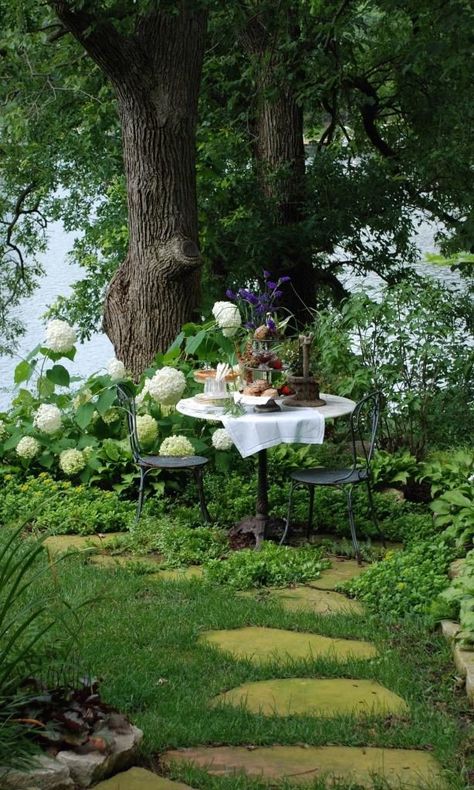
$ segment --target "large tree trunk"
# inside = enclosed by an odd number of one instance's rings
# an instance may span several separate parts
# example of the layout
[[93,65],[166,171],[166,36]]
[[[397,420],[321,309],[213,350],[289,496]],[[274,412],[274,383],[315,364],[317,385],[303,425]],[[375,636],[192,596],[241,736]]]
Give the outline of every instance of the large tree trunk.
[[[293,86],[281,76],[285,72],[273,42],[269,38],[266,28],[257,17],[252,17],[242,38],[247,51],[254,64],[256,76],[257,105],[255,154],[262,190],[271,205],[275,237],[268,242],[269,255],[266,259],[266,266],[276,276],[286,274],[291,277],[291,285],[285,288],[282,306],[291,311],[299,324],[307,323],[312,317],[309,309],[315,308],[315,274],[312,262],[312,251],[306,233],[302,231],[305,218],[305,159],[303,125],[303,108],[295,99]],[[289,19],[287,33],[290,38],[297,37],[298,30]]]
[[198,304],[201,260],[198,243],[195,166],[195,134],[198,96],[207,22],[206,14],[192,9],[193,3],[183,2],[178,14],[152,11],[142,18],[138,17],[133,35],[125,37],[108,20],[94,19],[84,13],[71,11],[68,2],[51,2],[65,25],[78,39],[111,80],[116,92],[122,129],[123,151],[128,199],[129,247],[127,256],[111,281],[105,300],[104,328],[114,346],[117,356],[134,375],[138,376],[158,352],[166,349],[184,322],[192,320]]

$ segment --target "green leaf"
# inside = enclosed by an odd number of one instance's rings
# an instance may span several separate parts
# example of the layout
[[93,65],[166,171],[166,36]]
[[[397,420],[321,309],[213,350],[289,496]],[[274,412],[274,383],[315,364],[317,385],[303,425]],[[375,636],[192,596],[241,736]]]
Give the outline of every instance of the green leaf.
[[114,403],[116,399],[116,392],[115,388],[111,388],[103,391],[99,397],[96,406],[98,412],[102,416],[107,412]]
[[188,338],[186,342],[185,350],[187,354],[195,354],[199,347],[204,340],[206,336],[206,331],[202,330],[197,333],[197,334],[193,336]]
[[95,408],[93,403],[88,402],[81,405],[77,410],[75,417],[76,421],[80,428],[84,430],[90,424]]
[[62,365],[56,364],[50,369],[46,371],[47,378],[55,384],[61,386],[68,387],[70,383],[70,375],[66,368]]
[[37,386],[38,392],[41,398],[49,398],[54,392],[55,387],[54,383],[44,376],[41,376],[38,381]]
[[34,369],[34,366],[25,360],[22,360],[16,367],[14,373],[14,380],[15,384],[19,384],[25,381],[28,381],[31,376]]

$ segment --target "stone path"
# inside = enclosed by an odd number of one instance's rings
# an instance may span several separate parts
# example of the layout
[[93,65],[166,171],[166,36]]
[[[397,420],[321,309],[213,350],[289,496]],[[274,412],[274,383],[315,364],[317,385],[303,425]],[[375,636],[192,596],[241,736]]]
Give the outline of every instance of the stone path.
[[309,784],[322,777],[334,780],[351,780],[366,788],[374,788],[373,774],[383,775],[389,787],[398,788],[411,788],[421,790],[429,783],[431,789],[444,787],[438,763],[430,754],[415,750],[345,747],[303,747],[299,746],[235,747],[222,746],[195,748],[171,751],[165,755],[165,764],[189,762],[216,776],[230,776],[243,772],[251,777],[268,779],[272,787],[275,780],[290,780],[295,784]]
[[[330,788],[337,781],[356,782],[358,786],[373,790],[377,785],[377,777],[383,777],[387,788],[445,790],[441,767],[431,754],[420,750],[339,746],[316,746],[278,744],[271,746],[206,746],[173,750],[161,756],[165,769],[184,763],[191,764],[219,778],[241,774],[260,779],[272,787],[285,780],[297,785],[308,785],[323,777]],[[333,678],[304,677],[276,678],[251,682],[223,691],[208,702],[210,707],[224,705],[244,707],[251,713],[267,716],[305,716],[327,718],[337,716],[410,715],[408,703],[394,692],[375,681],[355,677]],[[367,661],[377,657],[378,653],[374,644],[360,640],[327,637],[316,634],[266,627],[250,626],[228,630],[205,631],[198,641],[230,654],[237,660],[245,659],[259,665],[271,662],[282,662],[323,658],[340,664],[350,660]],[[289,612],[302,611],[330,617],[341,613],[359,616],[363,613],[361,606],[335,591],[337,585],[364,572],[366,566],[359,567],[354,560],[339,561],[333,557],[333,566],[312,582],[289,589],[275,589],[260,593],[241,593],[277,603]],[[133,768],[95,786],[97,790],[194,790],[189,785],[163,777],[142,768]],[[53,555],[70,548],[79,549],[92,545],[105,549],[109,536],[59,536],[46,540],[48,551]],[[182,570],[158,570],[149,574],[150,579],[171,580],[199,577],[203,571],[198,566]],[[102,554],[94,556],[94,562],[106,567],[123,565],[130,561],[130,557],[112,557]]]

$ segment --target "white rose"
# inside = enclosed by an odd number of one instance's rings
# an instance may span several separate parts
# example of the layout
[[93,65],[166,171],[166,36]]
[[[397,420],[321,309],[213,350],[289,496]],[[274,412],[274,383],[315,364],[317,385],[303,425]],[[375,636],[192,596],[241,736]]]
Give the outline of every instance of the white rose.
[[112,358],[107,365],[107,370],[112,380],[117,381],[122,379],[126,377],[126,371],[124,363],[116,358]]
[[73,348],[76,341],[76,334],[74,329],[67,321],[57,320],[56,319],[48,322],[46,329],[45,342],[45,346],[49,349],[55,352],[62,353],[70,351]]
[[158,423],[151,415],[145,414],[147,415],[141,415],[136,418],[138,439],[141,444],[146,445],[152,444],[156,439],[158,435]]
[[213,447],[217,450],[230,450],[233,446],[233,441],[226,429],[222,428],[214,431],[212,435],[212,443]]
[[38,441],[34,437],[24,436],[19,442],[16,448],[16,452],[19,457],[26,459],[31,459],[37,455],[40,450],[40,446]]
[[224,302],[216,302],[212,308],[212,312],[217,324],[222,331],[223,335],[227,337],[231,337],[236,334],[237,331],[241,325],[241,316],[238,308],[234,303],[222,301]]
[[153,398],[158,402],[167,405],[173,405],[177,403],[183,394],[186,384],[186,380],[184,375],[181,371],[171,367],[164,367],[157,371],[153,377],[149,380],[148,391]]
[[176,456],[178,457],[194,455],[194,449],[190,441],[184,436],[175,435],[167,438],[163,441],[159,449],[159,456]]
[[41,404],[36,412],[34,416],[34,426],[40,431],[47,434],[52,434],[56,432],[61,428],[62,422],[61,412],[57,406],[50,404]]
[[60,453],[59,462],[59,466],[66,475],[70,476],[74,475],[83,470],[86,464],[86,460],[82,452],[73,448],[72,449],[68,449]]

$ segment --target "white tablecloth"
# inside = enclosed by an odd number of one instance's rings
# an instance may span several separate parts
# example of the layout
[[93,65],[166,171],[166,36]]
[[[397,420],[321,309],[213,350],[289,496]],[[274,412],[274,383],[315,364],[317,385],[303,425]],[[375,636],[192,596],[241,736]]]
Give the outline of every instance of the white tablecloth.
[[266,448],[284,443],[322,444],[324,439],[325,421],[323,415],[314,409],[296,408],[293,410],[285,409],[280,412],[264,414],[247,414],[239,417],[223,416],[221,420],[242,457],[246,457]]
[[177,411],[191,417],[213,421],[220,421],[227,429],[242,456],[246,457],[263,449],[283,443],[296,443],[321,444],[324,438],[325,420],[350,414],[356,405],[354,401],[338,396],[321,393],[321,397],[326,401],[326,405],[316,409],[296,408],[286,408],[274,414],[262,414],[250,413],[237,418],[224,415],[222,409],[208,410],[192,398],[183,399],[177,405]]

